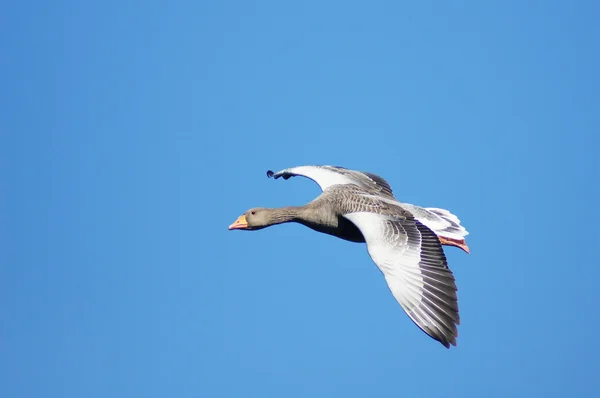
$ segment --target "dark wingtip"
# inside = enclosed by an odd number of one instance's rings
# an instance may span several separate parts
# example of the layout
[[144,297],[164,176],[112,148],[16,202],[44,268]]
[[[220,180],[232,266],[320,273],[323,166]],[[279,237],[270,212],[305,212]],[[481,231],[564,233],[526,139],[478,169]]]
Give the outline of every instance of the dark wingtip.
[[268,178],[269,178],[273,177],[274,173],[272,170],[268,170],[267,173],[266,172]]

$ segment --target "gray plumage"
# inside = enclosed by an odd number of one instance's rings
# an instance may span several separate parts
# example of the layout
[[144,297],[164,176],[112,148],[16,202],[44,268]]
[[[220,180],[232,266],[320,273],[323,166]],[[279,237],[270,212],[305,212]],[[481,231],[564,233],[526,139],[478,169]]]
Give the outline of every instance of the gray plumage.
[[451,344],[456,346],[457,326],[460,321],[454,275],[448,267],[439,237],[448,232],[448,236],[463,238],[467,233],[455,216],[443,209],[426,209],[397,201],[388,182],[375,174],[360,172],[333,166],[302,166],[275,172],[267,171],[269,177],[288,179],[293,176],[305,176],[317,182],[324,192],[305,206],[294,206],[275,209],[255,208],[249,210],[229,228],[255,230],[286,222],[295,222],[305,225],[314,230],[353,242],[366,242],[368,251],[372,259],[382,272],[393,295],[416,325],[430,336],[449,348]]

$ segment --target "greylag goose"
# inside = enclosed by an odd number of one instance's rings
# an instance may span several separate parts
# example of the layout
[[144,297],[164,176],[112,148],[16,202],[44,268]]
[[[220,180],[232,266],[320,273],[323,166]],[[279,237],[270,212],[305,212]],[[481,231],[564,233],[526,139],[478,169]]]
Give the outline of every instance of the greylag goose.
[[410,318],[422,331],[448,348],[452,345],[456,346],[457,326],[460,323],[455,280],[452,272],[448,267],[442,245],[456,246],[469,253],[464,237],[469,234],[460,224],[460,220],[447,210],[421,207],[400,202],[395,198],[389,183],[378,175],[332,166],[298,166],[277,172],[267,171],[268,177],[289,179],[294,176],[304,176],[316,182],[322,190],[322,194],[306,205],[277,208],[251,208],[229,226],[229,230],[257,230],[274,225],[289,222],[297,222],[319,232],[326,233],[351,242],[365,242],[370,256],[383,274],[392,294]]

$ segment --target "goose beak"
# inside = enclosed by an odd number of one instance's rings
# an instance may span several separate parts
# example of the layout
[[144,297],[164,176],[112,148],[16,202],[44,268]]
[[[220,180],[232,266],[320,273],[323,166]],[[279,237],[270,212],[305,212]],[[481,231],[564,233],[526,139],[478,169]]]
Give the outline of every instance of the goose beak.
[[245,215],[241,215],[243,216],[238,217],[238,219],[232,224],[228,227],[229,230],[240,229],[247,229],[248,227],[248,223],[247,223]]

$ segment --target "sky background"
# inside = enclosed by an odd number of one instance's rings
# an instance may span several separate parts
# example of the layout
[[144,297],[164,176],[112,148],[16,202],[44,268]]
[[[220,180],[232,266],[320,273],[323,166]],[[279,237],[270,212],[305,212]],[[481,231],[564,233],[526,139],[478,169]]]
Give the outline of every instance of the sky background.
[[[356,397],[379,396],[428,397],[600,397],[598,331],[600,327],[598,243],[600,84],[600,4],[590,1],[458,1],[454,2],[354,1],[100,1],[5,2],[0,8],[0,305],[0,397]],[[363,244],[353,244],[291,224],[253,232],[228,231],[226,227],[249,207],[300,205],[319,195],[319,187],[308,179],[269,180],[264,172],[307,164],[333,164],[383,175],[401,201],[452,210],[469,230],[470,256],[453,247],[445,250],[458,284],[461,322],[457,347],[448,350],[419,330],[396,303]]]

